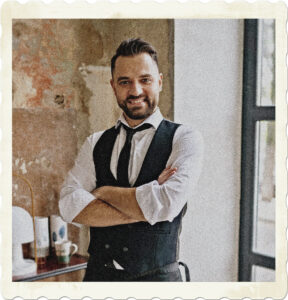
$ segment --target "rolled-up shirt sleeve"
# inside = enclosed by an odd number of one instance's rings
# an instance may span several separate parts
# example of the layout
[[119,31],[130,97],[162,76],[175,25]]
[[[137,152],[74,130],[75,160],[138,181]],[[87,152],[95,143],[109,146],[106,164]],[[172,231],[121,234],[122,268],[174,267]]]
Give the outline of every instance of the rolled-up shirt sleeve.
[[157,180],[148,183],[136,188],[136,198],[146,220],[152,225],[157,222],[166,221],[172,221],[178,215],[193,192],[197,184],[201,171],[203,156],[203,140],[201,134],[197,131],[182,125],[176,130],[173,141],[173,146],[172,151],[166,166],[176,167],[177,169],[176,173],[169,178],[164,184],[159,185]]
[[90,193],[96,188],[96,177],[94,164],[93,159],[93,151],[95,143],[95,140],[98,140],[102,133],[102,132],[89,136],[84,143],[79,152],[73,167],[69,172],[61,188],[60,194],[59,207],[60,213],[62,217],[66,222],[71,223],[74,218],[92,201],[96,198]]

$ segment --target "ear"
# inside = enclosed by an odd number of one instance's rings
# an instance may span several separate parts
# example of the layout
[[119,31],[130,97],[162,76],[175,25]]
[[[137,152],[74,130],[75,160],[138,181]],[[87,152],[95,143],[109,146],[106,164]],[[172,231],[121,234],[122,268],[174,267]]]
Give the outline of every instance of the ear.
[[110,81],[110,84],[112,88],[115,95],[116,95],[115,88],[115,84],[113,80],[113,77]]
[[163,74],[161,73],[159,73],[159,89],[160,93],[162,90],[163,76]]

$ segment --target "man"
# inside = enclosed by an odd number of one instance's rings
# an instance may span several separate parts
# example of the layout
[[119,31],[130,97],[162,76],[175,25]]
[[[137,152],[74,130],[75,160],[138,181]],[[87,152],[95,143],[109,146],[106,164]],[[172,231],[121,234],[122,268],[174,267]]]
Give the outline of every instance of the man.
[[182,217],[185,211],[190,188],[195,186],[200,172],[202,156],[202,139],[198,133],[189,128],[163,119],[158,106],[163,77],[158,68],[157,52],[150,44],[140,39],[129,39],[121,43],[111,61],[111,84],[119,106],[123,111],[116,125],[112,128],[103,132],[97,132],[88,137],[81,149],[73,168],[69,173],[61,191],[59,206],[61,214],[67,222],[76,222],[90,226],[90,243],[88,251],[90,255],[84,281],[182,281],[178,261],[178,244]]

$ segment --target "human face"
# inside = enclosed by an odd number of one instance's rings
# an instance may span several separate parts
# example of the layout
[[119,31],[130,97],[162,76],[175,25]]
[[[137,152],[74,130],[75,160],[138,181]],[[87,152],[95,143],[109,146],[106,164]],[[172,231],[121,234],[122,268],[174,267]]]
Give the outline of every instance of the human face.
[[157,108],[159,100],[159,94],[162,89],[162,74],[159,74],[158,68],[156,63],[148,53],[142,53],[134,56],[119,56],[116,61],[112,78],[110,82],[117,100],[119,107],[123,110],[125,118],[130,126],[136,126],[153,113]]

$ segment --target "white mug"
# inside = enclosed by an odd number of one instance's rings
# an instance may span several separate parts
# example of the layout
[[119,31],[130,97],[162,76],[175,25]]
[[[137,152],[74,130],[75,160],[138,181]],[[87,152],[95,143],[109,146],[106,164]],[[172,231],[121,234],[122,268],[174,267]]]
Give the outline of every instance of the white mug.
[[[70,241],[68,240],[64,240],[66,241],[56,241],[55,244],[56,255],[58,259],[58,263],[63,264],[69,264],[71,256],[77,252],[78,250],[78,246]],[[71,247],[75,248],[74,249],[71,253]]]
[[54,247],[55,247],[55,242],[58,241],[63,241],[68,240],[68,235],[67,224],[60,216],[56,215],[51,215],[50,218],[50,230],[51,246]]

